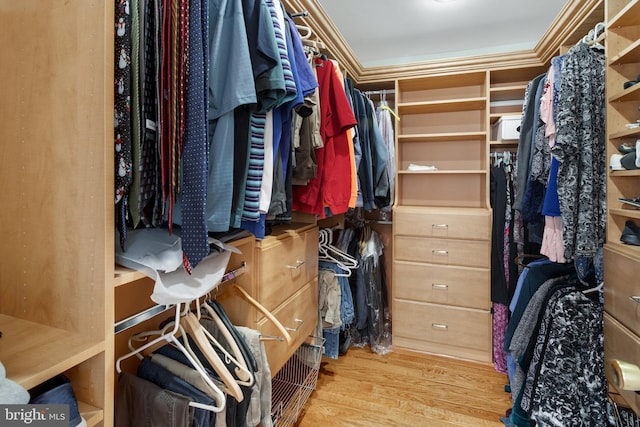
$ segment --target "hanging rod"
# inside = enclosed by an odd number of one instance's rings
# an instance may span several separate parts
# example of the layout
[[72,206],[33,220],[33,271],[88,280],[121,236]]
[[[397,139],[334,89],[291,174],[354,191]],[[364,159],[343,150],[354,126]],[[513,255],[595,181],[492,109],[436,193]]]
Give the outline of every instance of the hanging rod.
[[362,92],[366,94],[369,95],[376,95],[391,94],[395,94],[395,89],[384,89],[380,90],[366,90]]
[[291,14],[291,17],[294,18],[304,17],[308,17],[309,15],[308,11],[305,10],[305,11],[300,12]]
[[[169,310],[176,306],[174,305],[156,305],[115,323],[114,329],[115,335],[121,332]],[[246,262],[243,261],[240,267],[224,274],[220,284],[231,282],[246,272]]]

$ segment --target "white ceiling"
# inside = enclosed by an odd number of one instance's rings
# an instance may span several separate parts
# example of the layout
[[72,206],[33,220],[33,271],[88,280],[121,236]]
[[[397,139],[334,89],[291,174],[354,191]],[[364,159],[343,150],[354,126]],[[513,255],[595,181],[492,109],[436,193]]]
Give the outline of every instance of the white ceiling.
[[568,0],[455,0],[448,2],[439,2],[435,0],[317,0],[333,22],[361,64],[367,67],[403,64],[423,61],[517,51],[533,49],[566,4]]

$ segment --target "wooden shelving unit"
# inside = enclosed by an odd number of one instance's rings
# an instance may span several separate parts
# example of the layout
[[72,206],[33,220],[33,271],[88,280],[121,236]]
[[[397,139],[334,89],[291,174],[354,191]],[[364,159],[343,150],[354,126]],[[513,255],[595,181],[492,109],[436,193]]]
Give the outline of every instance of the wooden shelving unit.
[[[640,225],[640,211],[620,202],[618,198],[633,198],[640,195],[640,170],[609,171],[607,178],[607,242],[605,246],[605,283],[604,288],[605,318],[605,371],[609,382],[636,413],[640,413],[640,396],[632,390],[622,390],[611,362],[617,359],[636,364],[640,361],[640,314],[637,303],[629,297],[640,295],[640,282],[636,279],[640,266],[640,247],[623,244],[619,238],[628,220]],[[634,144],[640,137],[640,128],[628,129],[626,125],[640,120],[640,84],[624,89],[624,82],[637,79],[640,69],[640,1],[608,0],[606,6],[608,19],[606,36],[607,56],[606,86],[607,98],[607,158],[618,151],[618,146],[623,143]]]

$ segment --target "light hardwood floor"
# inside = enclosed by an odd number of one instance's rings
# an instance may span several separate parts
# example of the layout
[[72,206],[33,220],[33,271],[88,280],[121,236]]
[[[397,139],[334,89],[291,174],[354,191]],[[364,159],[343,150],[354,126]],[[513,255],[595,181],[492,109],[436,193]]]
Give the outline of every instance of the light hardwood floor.
[[386,355],[375,354],[368,348],[352,348],[337,360],[323,358],[316,388],[302,410],[296,424],[297,427],[345,426],[414,426],[418,427],[461,426],[467,427],[504,426],[499,420],[511,404],[510,394],[503,390],[508,380],[506,375],[496,372],[493,366],[410,352],[395,350]]

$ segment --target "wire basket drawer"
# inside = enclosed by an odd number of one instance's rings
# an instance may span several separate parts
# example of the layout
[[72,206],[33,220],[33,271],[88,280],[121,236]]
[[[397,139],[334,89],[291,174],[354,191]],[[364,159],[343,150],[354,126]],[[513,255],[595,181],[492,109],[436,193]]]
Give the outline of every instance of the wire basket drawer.
[[301,410],[316,386],[323,351],[324,337],[309,337],[309,341],[302,344],[285,364],[272,380],[272,405],[271,416],[275,427],[292,426],[296,422]]

